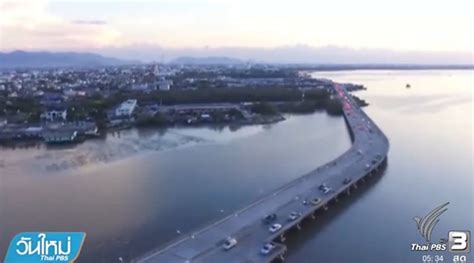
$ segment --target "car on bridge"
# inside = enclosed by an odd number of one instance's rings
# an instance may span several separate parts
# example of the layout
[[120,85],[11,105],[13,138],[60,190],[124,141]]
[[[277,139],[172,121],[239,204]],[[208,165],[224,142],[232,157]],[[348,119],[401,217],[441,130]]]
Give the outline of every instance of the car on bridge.
[[265,224],[269,224],[274,221],[276,220],[277,216],[275,213],[270,214],[266,215],[263,219],[263,223]]
[[352,182],[352,178],[348,177],[347,177],[343,180],[343,184],[346,185]]
[[322,190],[323,194],[327,194],[331,192],[333,190],[329,187],[327,187]]
[[223,247],[224,250],[229,250],[235,246],[236,246],[237,242],[238,241],[234,238],[228,237],[225,241],[222,247]]
[[274,243],[270,242],[268,243],[267,243],[261,248],[260,253],[264,255],[266,255],[270,254],[270,252],[277,246]]
[[371,164],[369,163],[365,165],[365,171],[369,171],[371,167]]
[[270,226],[269,230],[271,233],[275,233],[276,232],[282,228],[282,225],[277,223],[273,224],[272,226]]
[[331,192],[332,189],[328,186],[326,184],[322,184],[319,186],[319,190],[324,194],[329,194],[327,193]]
[[297,219],[302,216],[302,214],[298,212],[293,211],[293,212],[290,213],[288,217],[288,221],[293,221]]

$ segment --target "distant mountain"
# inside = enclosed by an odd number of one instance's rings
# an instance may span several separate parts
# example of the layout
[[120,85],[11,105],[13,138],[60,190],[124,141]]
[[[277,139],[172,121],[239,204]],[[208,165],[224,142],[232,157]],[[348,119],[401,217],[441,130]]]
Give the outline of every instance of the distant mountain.
[[241,60],[233,58],[225,57],[179,57],[175,59],[174,59],[169,62],[171,64],[176,64],[195,65],[230,65],[241,64],[245,63]]
[[89,67],[113,65],[136,64],[140,62],[123,60],[102,56],[97,54],[89,53],[61,52],[37,52],[16,51],[8,53],[4,53],[0,52],[0,68],[37,68],[60,67]]
[[133,58],[148,62],[173,62],[178,58],[187,58],[192,57],[199,58],[214,57],[218,58],[222,57],[227,58],[231,57],[236,60],[266,63],[341,64],[395,64],[440,65],[473,65],[473,53],[466,52],[422,51],[410,51],[364,48],[357,49],[348,47],[330,46],[315,47],[306,45],[283,46],[270,48],[248,47],[213,47],[191,48],[168,48],[157,45],[143,44],[136,44],[134,45],[119,47],[108,47],[94,50],[94,52],[105,55],[125,59]]

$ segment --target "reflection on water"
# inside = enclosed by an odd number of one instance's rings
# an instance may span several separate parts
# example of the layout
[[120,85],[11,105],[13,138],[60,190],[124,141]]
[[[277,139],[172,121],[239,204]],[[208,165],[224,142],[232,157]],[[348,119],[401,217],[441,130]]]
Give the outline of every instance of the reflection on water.
[[[26,165],[31,167],[34,172],[43,172],[50,173],[65,170],[82,168],[89,166],[108,163],[137,155],[155,151],[160,151],[192,146],[197,144],[222,142],[251,135],[257,133],[263,129],[261,126],[247,126],[243,127],[239,126],[232,127],[226,126],[210,126],[212,127],[190,128],[152,129],[139,129],[125,130],[108,133],[105,138],[88,140],[84,143],[76,145],[47,146],[39,142],[32,141],[28,142],[17,142],[6,145],[0,146],[4,153],[0,159],[0,168],[7,168],[12,169],[19,168],[24,171]],[[8,150],[15,150],[12,152],[7,155]]]
[[[184,234],[211,221],[216,220],[241,207],[273,189],[313,169],[317,165],[333,159],[349,147],[350,142],[343,119],[329,116],[323,112],[301,116],[289,116],[286,121],[268,126],[246,126],[239,129],[221,128],[202,128],[168,129],[164,134],[154,130],[129,130],[108,136],[105,140],[89,141],[76,147],[64,149],[30,148],[2,149],[0,157],[5,161],[5,167],[1,168],[0,205],[2,216],[0,251],[4,250],[8,240],[17,232],[36,230],[61,231],[86,231],[87,236],[83,252],[80,258],[80,262],[115,262],[119,256],[127,260],[177,237],[177,230]],[[51,163],[76,162],[78,158],[85,161],[73,169],[60,169],[52,172],[42,169]],[[117,159],[94,164],[96,156],[113,156]]]

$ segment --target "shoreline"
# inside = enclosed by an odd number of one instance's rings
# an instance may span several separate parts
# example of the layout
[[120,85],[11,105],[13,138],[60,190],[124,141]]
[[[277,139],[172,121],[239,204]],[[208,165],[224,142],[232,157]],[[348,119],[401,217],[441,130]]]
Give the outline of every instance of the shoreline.
[[[113,133],[133,129],[149,129],[164,130],[176,128],[191,128],[214,127],[239,127],[259,125],[265,125],[278,123],[286,120],[282,113],[274,116],[261,116],[257,119],[247,121],[245,120],[230,122],[199,123],[186,125],[182,124],[162,125],[152,125],[138,126],[133,124],[113,127],[110,127],[105,129],[93,136],[82,136],[81,139],[65,143],[53,144],[49,144],[42,139],[40,135],[29,138],[19,138],[3,140],[0,140],[0,148],[15,148],[18,146],[25,146],[30,145],[34,147],[38,145],[42,145],[53,148],[60,148],[64,146],[73,146],[78,145],[86,141],[101,140]],[[297,116],[301,114],[293,114]]]
[[[16,160],[0,159],[0,170],[5,169],[11,169],[17,167],[23,162],[31,162],[31,170],[39,169],[44,172],[53,172],[72,171],[83,168],[92,168],[117,162],[151,153],[168,151],[200,145],[219,143],[220,142],[177,132],[182,129],[211,129],[221,127],[233,133],[232,125],[224,125],[206,124],[204,125],[182,126],[178,125],[170,127],[131,127],[130,129],[109,131],[102,137],[94,138],[79,144],[72,144],[50,145],[44,143],[39,140],[19,141],[14,141],[7,145],[0,145],[0,151],[18,150],[38,149],[38,153],[35,153],[26,160]],[[260,127],[283,122],[291,117],[285,117],[281,116],[277,119],[268,120],[257,123],[240,124],[236,130],[246,127]],[[138,143],[139,137],[135,138],[139,132],[152,132],[152,137],[147,138],[143,143]],[[119,138],[122,136],[124,140],[114,141],[113,137]],[[112,141],[107,142],[107,136],[112,136]],[[123,132],[130,134],[128,135],[119,135]],[[93,142],[98,139],[101,142]]]

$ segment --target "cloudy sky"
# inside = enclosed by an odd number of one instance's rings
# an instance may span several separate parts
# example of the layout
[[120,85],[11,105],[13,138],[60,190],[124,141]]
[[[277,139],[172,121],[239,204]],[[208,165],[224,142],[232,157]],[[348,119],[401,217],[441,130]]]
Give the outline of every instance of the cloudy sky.
[[267,48],[296,45],[305,45],[316,47],[331,45],[354,48],[376,48],[406,51],[446,51],[471,53],[474,46],[473,21],[474,0],[387,0],[327,0],[323,1],[309,0],[293,0],[289,1],[269,0],[167,0],[145,1],[90,1],[0,0],[0,51],[9,51],[18,49],[29,50],[81,50],[115,48],[137,45],[154,45],[169,48],[263,47]]

